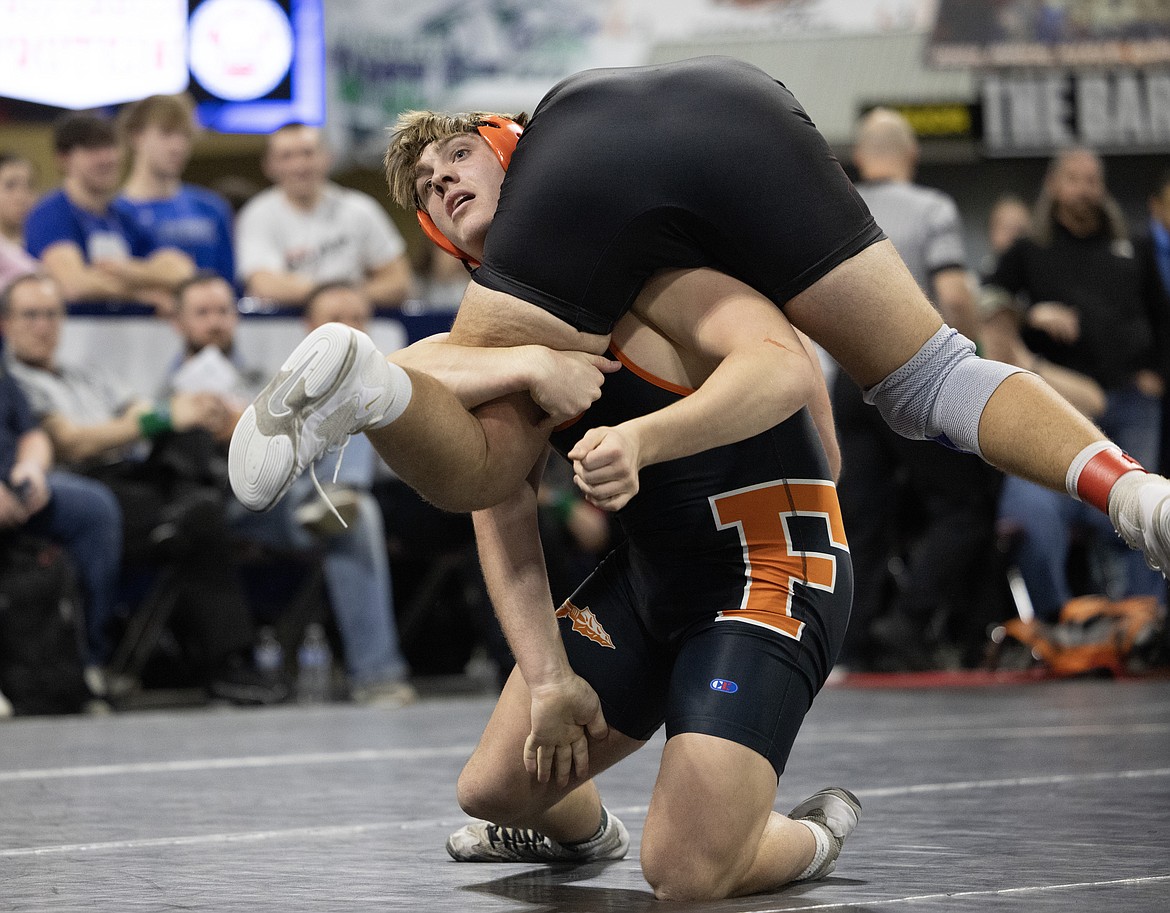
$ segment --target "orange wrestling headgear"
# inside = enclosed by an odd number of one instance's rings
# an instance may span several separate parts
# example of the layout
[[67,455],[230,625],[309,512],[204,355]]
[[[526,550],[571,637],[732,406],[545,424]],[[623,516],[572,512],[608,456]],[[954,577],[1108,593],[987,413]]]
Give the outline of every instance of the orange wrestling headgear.
[[[523,128],[513,120],[498,116],[492,116],[484,119],[477,127],[477,132],[482,136],[498,158],[505,172],[508,170],[512,156]],[[438,228],[428,213],[419,208],[416,214],[423,231],[431,241],[443,250],[459,259],[471,267],[479,266],[479,262],[455,246]]]

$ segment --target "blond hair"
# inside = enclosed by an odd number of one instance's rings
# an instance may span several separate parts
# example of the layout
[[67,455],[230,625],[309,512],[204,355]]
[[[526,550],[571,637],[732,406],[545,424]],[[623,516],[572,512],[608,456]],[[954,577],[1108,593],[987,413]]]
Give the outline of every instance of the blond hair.
[[511,119],[523,127],[529,122],[526,114],[502,115],[491,112],[466,112],[447,115],[429,111],[415,111],[401,113],[391,131],[391,138],[384,158],[385,174],[391,198],[406,210],[422,208],[415,189],[415,169],[425,149],[431,144],[465,133],[475,133],[488,117],[503,117]]
[[164,131],[184,131],[190,134],[195,133],[194,108],[194,100],[186,93],[177,95],[152,95],[130,104],[123,108],[119,114],[117,123],[120,136],[124,141],[140,133],[149,126],[155,125]]

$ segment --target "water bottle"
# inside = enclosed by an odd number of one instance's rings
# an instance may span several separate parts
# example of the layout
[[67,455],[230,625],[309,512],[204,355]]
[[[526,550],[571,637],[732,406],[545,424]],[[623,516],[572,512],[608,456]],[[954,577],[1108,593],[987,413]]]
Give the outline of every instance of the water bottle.
[[257,671],[271,681],[279,680],[283,671],[284,658],[283,649],[272,627],[265,626],[259,632],[257,642],[254,649],[254,665]]
[[318,623],[313,623],[308,626],[303,640],[298,650],[297,701],[301,703],[321,703],[329,700],[331,691],[332,659],[327,639],[323,627]]

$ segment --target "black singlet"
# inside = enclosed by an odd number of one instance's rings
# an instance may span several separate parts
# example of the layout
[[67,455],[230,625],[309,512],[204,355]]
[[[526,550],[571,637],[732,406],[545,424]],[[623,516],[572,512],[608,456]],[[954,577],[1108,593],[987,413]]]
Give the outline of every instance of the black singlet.
[[[852,594],[852,569],[838,502],[818,436],[807,409],[745,441],[643,468],[639,493],[616,515],[627,539],[559,609],[562,637],[573,668],[597,690],[608,722],[631,737],[645,739],[665,721],[668,733],[701,732],[740,742],[767,756],[780,774],[807,707],[830,671],[846,630]],[[601,398],[574,424],[551,435],[553,447],[565,454],[590,427],[609,426],[665,407],[688,391],[651,376],[613,349],[626,367],[607,378]]]
[[585,71],[562,81],[542,99],[520,141],[501,189],[500,202],[474,282],[539,306],[582,331],[607,334],[653,272],[670,267],[710,267],[738,278],[781,306],[842,262],[884,237],[820,133],[791,93],[762,70],[733,58],[707,57],[662,65]]

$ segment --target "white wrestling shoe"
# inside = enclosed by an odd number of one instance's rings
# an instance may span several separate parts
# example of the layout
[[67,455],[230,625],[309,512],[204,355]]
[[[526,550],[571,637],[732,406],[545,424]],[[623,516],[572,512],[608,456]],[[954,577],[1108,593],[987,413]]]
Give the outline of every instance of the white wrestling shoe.
[[535,831],[497,825],[486,822],[477,822],[466,826],[453,833],[447,840],[446,847],[449,854],[456,861],[469,862],[583,863],[624,858],[629,848],[629,835],[623,823],[603,807],[603,822],[600,835],[582,843],[569,845],[559,843]]
[[1110,491],[1108,505],[1110,519],[1119,534],[1131,548],[1141,551],[1150,567],[1165,574],[1170,570],[1170,480],[1156,474],[1134,471],[1121,476]]
[[326,452],[346,445],[349,436],[396,418],[405,408],[410,395],[409,379],[399,366],[389,364],[367,335],[342,324],[330,323],[317,328],[296,347],[273,379],[247,408],[232,434],[229,451],[229,478],[236,497],[249,509],[262,512],[277,503],[298,477]]
[[824,878],[833,872],[844,842],[857,826],[861,810],[861,803],[850,791],[837,787],[830,787],[819,791],[793,808],[788,817],[820,828],[827,837],[827,843],[817,840],[817,853],[809,867],[794,880],[802,882]]

